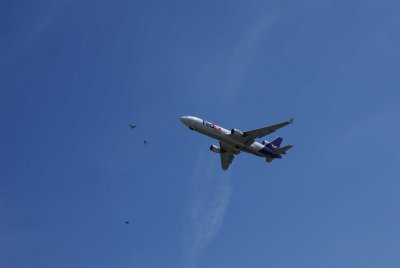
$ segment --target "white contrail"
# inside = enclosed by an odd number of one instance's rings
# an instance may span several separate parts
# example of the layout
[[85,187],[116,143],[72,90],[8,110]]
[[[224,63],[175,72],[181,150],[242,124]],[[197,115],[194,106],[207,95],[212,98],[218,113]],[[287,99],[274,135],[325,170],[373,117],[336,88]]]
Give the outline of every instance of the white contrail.
[[[193,197],[191,201],[190,212],[190,226],[187,235],[184,247],[185,258],[184,262],[184,266],[194,268],[198,257],[217,234],[224,219],[226,211],[231,201],[232,188],[228,173],[222,174],[221,171],[216,172],[214,159],[207,159],[208,164],[205,165],[200,154],[199,159],[197,163],[193,178]],[[221,175],[214,175],[214,173]]]
[[[222,173],[220,167],[215,168],[216,164],[219,164],[219,159],[212,159],[202,160],[202,155],[200,153],[196,166],[193,178],[193,187],[190,211],[190,226],[186,233],[184,251],[185,255],[184,267],[195,268],[197,260],[199,256],[218,233],[225,216],[228,207],[230,203],[233,190],[229,176],[229,173]],[[268,33],[268,29],[281,18],[281,15],[272,14],[257,22],[244,32],[242,40],[233,51],[226,73],[221,79],[224,84],[225,93],[220,105],[221,108],[232,104],[238,93],[241,85],[246,78],[248,69],[256,55],[260,45]]]

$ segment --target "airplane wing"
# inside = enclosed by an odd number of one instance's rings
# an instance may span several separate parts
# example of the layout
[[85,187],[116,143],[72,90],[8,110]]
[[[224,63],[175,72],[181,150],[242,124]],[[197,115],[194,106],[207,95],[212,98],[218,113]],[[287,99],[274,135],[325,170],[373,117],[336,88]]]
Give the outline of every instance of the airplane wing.
[[227,170],[232,162],[234,158],[235,154],[234,147],[228,144],[221,142],[220,141],[221,154],[220,152],[221,161],[221,165],[223,170]]
[[293,119],[289,119],[291,120],[287,121],[277,124],[273,125],[258,129],[248,131],[244,132],[244,136],[250,138],[254,139],[263,137],[267,135],[272,133],[278,129],[283,127],[293,122]]

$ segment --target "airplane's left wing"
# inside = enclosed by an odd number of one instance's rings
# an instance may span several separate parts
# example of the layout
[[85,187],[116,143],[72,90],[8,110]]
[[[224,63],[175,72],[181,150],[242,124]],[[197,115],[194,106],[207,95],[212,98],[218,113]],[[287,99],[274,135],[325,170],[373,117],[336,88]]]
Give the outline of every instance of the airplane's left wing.
[[263,137],[269,134],[270,134],[278,129],[283,127],[293,122],[293,119],[289,119],[291,120],[287,121],[277,124],[273,125],[258,129],[248,131],[244,132],[244,137],[246,137],[254,139]]
[[221,161],[221,165],[223,170],[227,170],[234,159],[235,153],[234,147],[228,144],[221,142],[220,141],[221,154],[220,152]]

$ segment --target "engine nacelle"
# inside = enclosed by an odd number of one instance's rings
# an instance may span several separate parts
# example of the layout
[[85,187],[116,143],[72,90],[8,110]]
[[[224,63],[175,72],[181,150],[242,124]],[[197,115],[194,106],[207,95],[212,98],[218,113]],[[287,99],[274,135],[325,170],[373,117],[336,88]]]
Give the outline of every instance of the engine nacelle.
[[210,148],[211,151],[217,153],[221,153],[221,148],[217,146],[213,145],[211,145]]
[[261,142],[263,143],[262,144],[268,148],[272,150],[273,150],[277,147],[273,145],[273,144],[266,140],[265,140]]
[[243,132],[241,132],[241,131],[236,129],[232,129],[231,131],[231,135],[238,137],[240,137],[244,136]]

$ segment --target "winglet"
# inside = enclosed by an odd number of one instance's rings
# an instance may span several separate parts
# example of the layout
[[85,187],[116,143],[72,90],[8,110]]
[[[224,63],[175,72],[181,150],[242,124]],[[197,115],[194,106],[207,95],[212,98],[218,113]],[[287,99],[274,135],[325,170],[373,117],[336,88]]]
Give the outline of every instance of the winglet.
[[293,123],[294,119],[295,118],[291,118],[288,122],[289,124],[292,123]]

